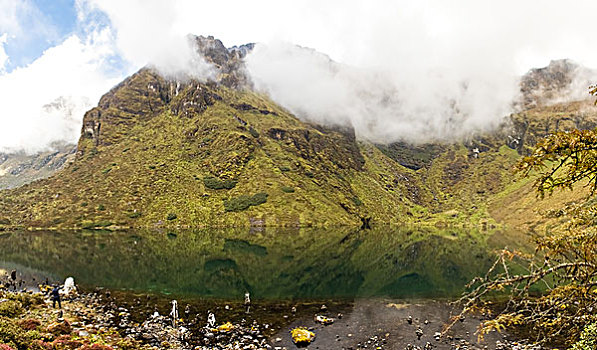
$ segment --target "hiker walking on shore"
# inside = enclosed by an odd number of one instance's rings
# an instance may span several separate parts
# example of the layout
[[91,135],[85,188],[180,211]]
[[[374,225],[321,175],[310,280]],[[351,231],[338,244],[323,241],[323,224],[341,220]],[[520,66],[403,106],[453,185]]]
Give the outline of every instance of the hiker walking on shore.
[[58,285],[54,285],[54,287],[51,292],[50,294],[53,306],[54,309],[55,307],[57,302],[60,309],[61,309],[61,299],[59,291],[59,287]]

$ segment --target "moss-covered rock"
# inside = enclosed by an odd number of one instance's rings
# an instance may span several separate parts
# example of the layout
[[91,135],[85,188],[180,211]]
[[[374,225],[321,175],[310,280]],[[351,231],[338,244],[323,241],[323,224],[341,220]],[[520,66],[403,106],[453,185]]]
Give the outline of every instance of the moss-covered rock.
[[33,305],[39,305],[44,303],[44,299],[42,295],[38,294],[20,293],[4,293],[3,297],[7,299],[19,302],[23,308],[28,308]]

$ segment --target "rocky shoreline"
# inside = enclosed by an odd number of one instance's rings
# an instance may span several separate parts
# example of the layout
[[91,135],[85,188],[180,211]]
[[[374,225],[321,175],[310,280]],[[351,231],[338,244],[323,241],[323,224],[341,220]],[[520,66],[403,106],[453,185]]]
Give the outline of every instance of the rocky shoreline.
[[[143,304],[139,296],[132,297],[124,292],[114,292],[98,289],[63,300],[62,309],[52,309],[51,301],[40,293],[0,291],[0,345],[1,350],[42,349],[79,349],[84,350],[137,349],[266,349],[285,350],[296,349],[289,331],[297,327],[305,327],[316,335],[314,341],[308,345],[308,349],[383,349],[412,350],[451,349],[539,350],[544,348],[514,341],[501,334],[494,332],[486,336],[484,342],[478,342],[475,332],[482,317],[468,317],[440,337],[445,322],[455,313],[446,302],[431,301],[399,304],[383,300],[355,300],[351,307],[341,304],[323,308],[313,303],[298,304],[292,307],[284,306],[288,312],[274,309],[270,316],[278,320],[271,322],[259,312],[269,308],[259,304],[254,305],[255,312],[246,313],[241,303],[224,305],[216,312],[222,314],[237,308],[238,314],[208,327],[203,316],[182,311],[174,325],[172,318],[159,312],[156,305],[152,314],[148,308],[155,300],[150,298]],[[326,315],[327,322],[312,317],[316,314]],[[165,304],[158,308],[164,310]]]

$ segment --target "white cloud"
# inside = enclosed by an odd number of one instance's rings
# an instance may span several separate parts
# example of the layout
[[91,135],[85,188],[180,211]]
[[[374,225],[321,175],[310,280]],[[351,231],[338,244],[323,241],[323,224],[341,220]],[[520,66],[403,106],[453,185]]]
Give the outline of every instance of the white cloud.
[[[320,121],[353,124],[361,136],[377,140],[409,139],[414,140],[462,136],[473,130],[484,129],[494,126],[507,111],[516,93],[516,77],[531,68],[547,65],[550,60],[567,57],[591,67],[597,66],[597,52],[593,48],[592,22],[597,5],[594,1],[581,0],[566,4],[553,0],[523,2],[511,0],[497,2],[459,1],[330,0],[325,2],[312,0],[290,2],[274,0],[236,1],[76,0],[79,23],[85,30],[46,52],[31,65],[0,76],[0,93],[4,97],[0,109],[0,150],[25,148],[33,151],[59,138],[75,142],[84,110],[120,78],[105,72],[113,65],[108,58],[116,52],[124,61],[126,71],[131,72],[148,63],[158,66],[165,74],[177,76],[182,71],[205,78],[211,73],[209,66],[195,56],[185,37],[189,33],[216,36],[229,46],[252,42],[263,42],[249,58],[249,70],[261,88],[268,91],[274,99],[304,118]],[[25,33],[21,14],[29,11],[31,18],[39,17],[29,0],[0,0],[0,33]],[[72,96],[72,117],[50,113],[42,107],[62,96]],[[340,64],[330,64],[324,56],[287,46],[284,42],[310,47],[327,54]]]
[[0,105],[0,151],[6,152],[23,150],[29,152],[35,152],[47,147],[53,142],[60,141],[77,142],[84,112],[96,104],[101,95],[109,90],[121,78],[106,76],[103,69],[106,65],[106,60],[113,54],[109,31],[98,32],[84,41],[73,35],[59,45],[45,51],[42,56],[26,67],[19,68],[0,76],[0,95],[3,101]]
[[133,0],[125,2],[117,0],[78,0],[77,5],[81,12],[91,12],[97,10],[105,12],[108,16],[115,32],[117,49],[123,58],[134,66],[138,67],[150,64],[156,67],[160,72],[166,76],[178,77],[182,74],[189,74],[196,78],[207,79],[213,75],[212,67],[199,56],[195,48],[186,37],[189,32],[182,32],[176,27],[178,15],[176,5],[168,1],[152,0]]
[[510,103],[516,95],[516,80],[514,76],[499,79],[491,75],[486,81],[480,76],[455,74],[450,72],[432,71],[413,76],[413,80],[394,75],[398,72],[385,70],[357,69],[333,62],[326,56],[314,51],[283,43],[267,45],[257,45],[254,51],[247,58],[247,67],[258,88],[264,90],[274,99],[302,118],[325,124],[352,125],[360,137],[379,142],[405,140],[413,142],[437,140],[449,140],[467,136],[471,131],[486,130],[496,125],[509,110]]
[[30,7],[27,1],[13,0],[0,0],[0,32],[16,34],[22,32],[21,23],[20,25],[19,16],[24,12],[29,12]]
[[[138,64],[151,61],[175,67],[188,67],[186,58],[177,63],[172,53],[180,51],[185,58],[189,51],[179,39],[188,33],[213,35],[229,46],[252,41],[270,43],[259,47],[249,58],[249,71],[262,89],[268,91],[275,100],[306,119],[336,123],[352,122],[361,136],[376,140],[408,139],[413,140],[448,139],[495,126],[509,110],[517,91],[517,76],[535,66],[544,66],[552,59],[568,57],[585,64],[595,65],[597,54],[592,48],[591,24],[597,5],[590,1],[580,1],[562,6],[558,1],[524,2],[507,0],[496,3],[473,1],[446,2],[438,0],[412,2],[383,0],[363,1],[314,1],[288,2],[259,0],[255,1],[201,2],[182,0],[166,2],[155,1],[82,0],[106,12],[117,32],[118,46],[124,57]],[[284,46],[279,42],[288,42],[314,48],[342,64],[330,65],[325,57]]]
[[[360,136],[377,141],[407,140],[412,141],[451,140],[495,127],[512,109],[511,105],[518,95],[518,75],[529,69],[532,62],[541,66],[556,58],[571,57],[586,64],[597,58],[591,47],[589,23],[581,21],[588,16],[581,11],[581,6],[550,7],[550,3],[542,2],[541,6],[508,2],[496,4],[464,1],[451,3],[432,1],[414,3],[374,1],[363,5],[348,3],[343,6],[327,3],[335,11],[318,11],[302,26],[308,30],[301,39],[318,47],[330,47],[340,61],[359,67],[358,71],[343,65],[331,65],[327,58],[309,51],[278,43],[258,46],[247,58],[249,71],[260,88],[268,92],[275,100],[304,118],[322,122],[352,124]],[[327,30],[324,18],[330,14]],[[584,2],[584,6],[597,7],[591,3]],[[319,36],[313,37],[314,25]],[[586,87],[577,96],[586,93]]]
[[40,39],[46,42],[53,42],[59,37],[56,29],[48,19],[45,14],[40,11],[31,0],[0,0],[0,33],[7,33],[12,45],[19,47],[26,46]]
[[0,35],[0,74],[3,74],[5,71],[5,67],[8,62],[9,62],[9,58],[7,54],[6,53],[4,46],[6,42],[8,37],[7,33],[2,34],[4,35]]

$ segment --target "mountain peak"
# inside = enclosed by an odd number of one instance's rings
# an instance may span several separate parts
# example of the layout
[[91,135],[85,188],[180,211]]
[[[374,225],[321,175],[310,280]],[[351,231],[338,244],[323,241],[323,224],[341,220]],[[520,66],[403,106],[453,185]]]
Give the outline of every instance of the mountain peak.
[[189,35],[189,39],[193,44],[200,55],[208,62],[214,66],[218,73],[215,81],[229,87],[237,88],[247,85],[250,80],[242,68],[244,64],[243,59],[254,47],[254,43],[250,43],[239,46],[235,46],[228,48],[218,39],[211,36],[206,36]]
[[569,59],[560,59],[558,60],[553,60],[545,67],[532,69],[521,78],[520,89],[523,96],[523,105],[524,109],[532,108],[570,100],[588,98],[588,94],[584,95],[577,93],[585,91],[591,83],[590,78],[596,73],[588,69]]

